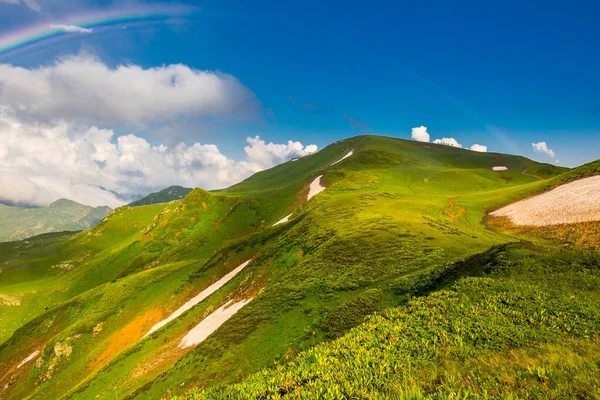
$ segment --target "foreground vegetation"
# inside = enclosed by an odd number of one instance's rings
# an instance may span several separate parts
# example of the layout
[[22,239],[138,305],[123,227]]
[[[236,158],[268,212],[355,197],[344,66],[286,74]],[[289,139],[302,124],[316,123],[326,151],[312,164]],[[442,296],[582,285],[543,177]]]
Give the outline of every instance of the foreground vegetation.
[[482,276],[462,278],[446,289],[409,300],[407,304],[370,317],[362,325],[336,341],[318,346],[305,352],[288,364],[263,371],[236,385],[216,387],[205,391],[193,390],[185,399],[238,398],[270,399],[275,398],[499,398],[595,398],[600,391],[600,307],[597,301],[600,291],[600,256],[596,253],[549,250],[525,242],[493,249],[477,262]]

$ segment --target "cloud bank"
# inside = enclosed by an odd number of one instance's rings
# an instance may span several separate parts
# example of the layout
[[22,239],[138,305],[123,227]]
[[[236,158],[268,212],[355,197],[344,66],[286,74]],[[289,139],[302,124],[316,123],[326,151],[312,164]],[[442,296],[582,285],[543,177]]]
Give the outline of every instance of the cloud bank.
[[168,121],[178,117],[213,118],[217,117],[245,121],[255,119],[261,107],[254,94],[233,76],[218,72],[196,70],[184,65],[170,65],[146,69],[136,65],[120,65],[113,68],[87,53],[60,59],[53,64],[31,69],[0,63],[0,104],[9,109],[19,118],[45,123],[62,120],[111,125],[122,124],[141,126]]
[[197,186],[207,189],[216,189],[226,187],[238,182],[257,172],[293,158],[317,152],[316,145],[303,146],[300,142],[289,141],[284,144],[267,143],[258,136],[246,138],[245,159],[238,161],[224,156],[216,145],[197,143],[190,145],[180,143],[170,146],[161,144],[154,147],[143,138],[132,134],[115,137],[114,131],[95,127],[84,129],[76,128],[65,122],[52,125],[41,125],[37,123],[23,123],[9,116],[0,114],[0,200],[45,205],[64,197],[92,206],[105,205],[116,207],[124,203],[113,194],[99,187],[104,187],[122,194],[147,193],[175,184],[191,187]]

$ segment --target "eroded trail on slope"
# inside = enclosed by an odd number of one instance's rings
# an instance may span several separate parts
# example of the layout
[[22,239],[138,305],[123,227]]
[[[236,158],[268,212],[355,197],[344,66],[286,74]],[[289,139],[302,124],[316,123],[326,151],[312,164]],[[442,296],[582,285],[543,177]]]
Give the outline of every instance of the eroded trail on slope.
[[459,218],[465,216],[467,212],[467,207],[461,206],[459,211],[460,212],[456,213],[455,208],[455,201],[459,199],[461,197],[459,196],[452,198],[449,202],[449,206],[445,209],[445,213],[455,222],[459,222]]
[[198,295],[191,299],[165,319],[161,321],[152,327],[145,336],[147,336],[174,320],[212,294],[222,287],[238,274],[249,264],[251,260],[248,260],[230,272],[201,292]]
[[526,173],[528,172],[528,168],[526,168],[521,171],[521,175],[533,177],[538,179],[540,180],[544,180],[544,178],[537,175],[530,174]]

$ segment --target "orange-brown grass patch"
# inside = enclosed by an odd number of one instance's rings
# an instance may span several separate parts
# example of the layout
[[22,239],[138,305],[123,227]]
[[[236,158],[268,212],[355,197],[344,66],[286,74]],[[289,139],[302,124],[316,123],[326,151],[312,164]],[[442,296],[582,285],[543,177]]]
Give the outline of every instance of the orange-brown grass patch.
[[161,222],[161,226],[166,226],[170,220],[170,217],[165,219]]
[[204,201],[201,203],[204,209],[208,208],[207,207],[206,201],[205,203]]
[[162,319],[162,312],[158,309],[151,309],[138,317],[124,328],[112,335],[105,350],[98,356],[92,366],[92,370],[96,370],[106,363],[123,350],[145,335],[152,326]]
[[140,239],[140,241],[145,241],[150,237],[154,236],[154,235],[152,231],[149,231],[149,232],[143,235]]
[[455,201],[460,197],[454,197],[456,198],[452,198],[449,202],[449,206],[445,209],[445,213],[455,222],[459,222],[459,218],[465,216],[467,212],[467,208],[463,206],[461,206],[459,211],[457,214],[455,211]]

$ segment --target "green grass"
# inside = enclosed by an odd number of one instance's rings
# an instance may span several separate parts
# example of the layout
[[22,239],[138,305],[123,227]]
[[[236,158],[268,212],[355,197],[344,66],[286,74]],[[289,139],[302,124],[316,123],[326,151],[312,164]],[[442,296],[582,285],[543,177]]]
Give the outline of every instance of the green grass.
[[461,279],[447,289],[422,297],[412,298],[407,304],[370,317],[365,323],[336,341],[317,346],[303,353],[290,363],[262,371],[239,384],[192,391],[185,398],[200,399],[343,398],[594,398],[600,390],[599,362],[600,358],[600,340],[597,329],[600,324],[600,308],[595,301],[600,293],[600,259],[597,254],[549,251],[524,244],[503,247],[479,267],[486,276]]
[[146,196],[139,200],[133,202],[128,205],[132,207],[146,205],[161,203],[166,203],[171,201],[183,199],[186,196],[192,191],[192,189],[179,186],[171,186],[158,192],[152,193]]
[[[0,384],[11,380],[7,398],[20,398],[33,394],[35,398],[161,398],[170,392],[183,394],[193,387],[217,387],[215,397],[234,389],[218,385],[237,383],[249,375],[329,347],[321,343],[336,339],[343,342],[377,318],[395,323],[415,304],[445,295],[461,300],[467,295],[458,294],[461,282],[510,282],[488,266],[501,255],[521,261],[521,251],[501,247],[516,240],[520,233],[489,230],[481,222],[489,210],[557,184],[566,170],[536,163],[522,157],[480,152],[374,136],[361,136],[336,143],[312,155],[262,172],[226,190],[211,192],[195,189],[184,199],[166,204],[119,208],[92,230],[75,235],[56,235],[0,245],[0,293],[21,296],[21,306],[0,305],[2,328],[0,343],[0,371],[9,369],[36,349],[44,350],[40,362],[0,377]],[[228,301],[251,297],[255,299],[200,345],[186,352],[176,348],[183,335],[216,308]],[[228,271],[252,257],[252,263],[222,289],[153,335],[140,339],[146,330]],[[305,203],[308,184],[321,173],[327,190]],[[544,344],[532,339],[514,351],[538,351]],[[56,343],[73,347],[70,356],[56,356]],[[533,260],[545,256],[537,249],[522,249]],[[272,228],[272,224],[293,211],[290,222]],[[414,393],[429,393],[426,385],[417,387],[415,379]],[[490,169],[499,164],[510,168],[501,174]],[[354,155],[331,167],[351,149]],[[292,375],[293,365],[284,368]],[[439,362],[456,362],[452,357]]]

